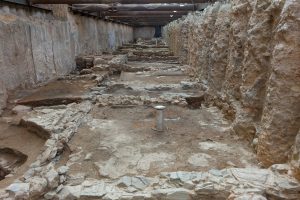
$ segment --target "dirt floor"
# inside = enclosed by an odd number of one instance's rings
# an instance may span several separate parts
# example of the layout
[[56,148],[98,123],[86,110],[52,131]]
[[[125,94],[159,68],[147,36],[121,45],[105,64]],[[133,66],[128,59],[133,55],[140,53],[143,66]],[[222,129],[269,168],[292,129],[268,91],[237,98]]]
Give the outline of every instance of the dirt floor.
[[[196,110],[190,110],[185,108],[174,106],[168,106],[165,112],[167,130],[164,132],[158,132],[154,131],[155,125],[156,111],[151,107],[140,106],[132,108],[123,108],[119,109],[103,107],[95,107],[79,130],[75,137],[71,140],[70,145],[76,147],[82,147],[81,152],[82,155],[75,165],[71,166],[71,172],[86,172],[88,177],[103,177],[116,178],[126,175],[143,175],[154,176],[165,171],[196,171],[212,169],[221,169],[234,166],[239,167],[251,167],[256,166],[257,162],[251,148],[248,148],[246,142],[239,141],[230,134],[229,123],[223,119],[222,115],[218,109],[213,107]],[[84,169],[92,169],[87,171]]]
[[[84,173],[86,177],[103,177],[115,179],[125,175],[138,175],[157,176],[160,172],[175,171],[196,171],[212,169],[222,169],[228,167],[257,167],[257,162],[252,148],[247,146],[248,142],[239,140],[231,134],[230,123],[224,117],[221,111],[216,107],[193,109],[180,106],[166,104],[165,117],[166,130],[162,132],[155,131],[156,111],[152,105],[144,106],[137,106],[103,107],[95,105],[84,121],[77,133],[68,144],[79,156],[75,158],[68,157],[70,152],[65,152],[59,161],[58,166],[74,161],[70,166],[70,174],[77,174]],[[195,88],[183,88],[181,83],[189,80],[182,65],[154,62],[128,62],[129,66],[137,68],[147,68],[147,71],[131,72],[123,72],[118,75],[110,76],[102,85],[105,89],[104,93],[122,97],[126,95],[158,97],[162,95],[167,96],[178,95],[185,96],[197,96],[199,89]],[[58,80],[35,89],[15,93],[11,98],[22,104],[34,106],[48,106],[67,103],[76,101],[76,96],[81,98],[89,93],[96,84],[94,80],[87,78],[81,78],[72,80]],[[28,156],[26,163],[19,168],[13,176],[2,181],[0,186],[6,186],[14,179],[23,174],[39,153],[44,144],[44,140],[20,127],[0,123],[1,146],[8,146],[14,148]]]
[[[20,166],[16,167],[11,175],[0,181],[0,188],[4,188],[13,182],[17,178],[21,177],[24,173],[29,168],[30,164],[34,162],[39,154],[40,154],[45,142],[45,140],[32,133],[28,132],[27,130],[23,128],[18,126],[12,125],[2,122],[0,122],[0,148],[8,147],[15,150],[19,151],[28,156],[26,162]],[[0,151],[0,159],[2,159],[2,155]],[[3,159],[9,162],[9,160],[5,159],[6,157]]]
[[[195,109],[189,109],[185,107],[165,105],[166,131],[162,132],[155,132],[156,110],[152,106],[114,107],[94,107],[78,131],[69,144],[72,148],[77,148],[79,155],[75,163],[69,168],[73,174],[85,172],[87,177],[106,177],[114,179],[126,175],[145,175],[154,176],[165,171],[197,171],[215,168],[220,169],[228,167],[254,167],[258,165],[252,148],[247,146],[248,142],[244,142],[231,135],[230,124],[224,117],[221,111],[215,107]],[[131,62],[130,65],[137,66],[151,66],[155,70],[135,73],[122,72],[120,76],[114,76],[109,79],[110,85],[108,93],[118,96],[131,95],[137,96],[146,95],[153,97],[161,95],[176,94],[197,95],[198,89],[183,90],[180,86],[181,81],[187,81],[188,77],[180,70],[181,75],[175,74],[181,66],[172,64]]]

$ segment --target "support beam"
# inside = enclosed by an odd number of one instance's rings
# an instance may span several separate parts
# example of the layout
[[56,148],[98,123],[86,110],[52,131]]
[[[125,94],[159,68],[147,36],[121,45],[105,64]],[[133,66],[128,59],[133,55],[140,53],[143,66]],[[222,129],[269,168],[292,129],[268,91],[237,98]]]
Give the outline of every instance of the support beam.
[[163,15],[167,16],[171,15],[175,16],[180,16],[188,14],[188,11],[179,11],[175,12],[171,11],[121,11],[117,12],[109,12],[101,13],[105,16],[131,16],[135,17],[144,16],[154,16],[159,15],[163,16]]
[[137,19],[118,19],[118,21],[127,22],[137,23],[144,22],[153,22],[157,23],[158,22],[162,22],[164,23],[173,21],[173,18],[172,20],[164,19],[158,20],[160,19],[155,20],[145,19],[135,20]]
[[137,20],[139,21],[135,20],[120,20],[120,22],[127,23],[135,25],[150,24],[154,26],[155,25],[165,25],[171,22],[172,21],[174,20]]
[[169,15],[165,15],[149,16],[146,15],[142,16],[144,15],[138,16],[120,16],[116,15],[118,16],[107,16],[104,18],[113,19],[119,20],[126,19],[144,19],[153,20],[151,19],[155,20],[155,19],[157,20],[162,19],[162,20],[166,19],[171,20],[177,19],[183,16],[172,16],[172,17]]
[[33,4],[111,4],[115,3],[128,4],[141,4],[160,3],[203,3],[214,2],[217,0],[31,0],[29,1]]
[[196,5],[192,4],[145,4],[123,4],[125,5],[119,4],[115,5],[99,4],[75,4],[71,6],[73,9],[86,10],[97,12],[102,11],[116,12],[119,11],[175,11],[173,10],[180,11],[192,11],[196,9],[200,6],[203,7],[203,6],[207,6],[207,4]]

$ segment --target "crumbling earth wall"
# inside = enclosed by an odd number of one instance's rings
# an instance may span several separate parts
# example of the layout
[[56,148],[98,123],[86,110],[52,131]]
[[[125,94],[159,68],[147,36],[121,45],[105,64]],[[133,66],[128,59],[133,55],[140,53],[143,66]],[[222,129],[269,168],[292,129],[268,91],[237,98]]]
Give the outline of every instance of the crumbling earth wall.
[[[300,2],[296,0],[285,0],[281,1],[275,0],[233,0],[223,3],[218,2],[208,7],[204,11],[190,14],[185,18],[174,21],[164,27],[164,37],[170,45],[173,52],[179,56],[184,56],[191,68],[193,78],[207,85],[208,93],[217,96],[231,104],[235,108],[236,116],[232,127],[238,135],[245,135],[253,139],[253,144],[257,151],[258,158],[264,166],[268,166],[277,163],[291,162],[294,169],[295,175],[299,177],[300,168],[299,163],[299,135],[296,141],[296,136],[300,127],[300,33]],[[186,55],[178,53],[183,46],[181,42],[189,44]],[[173,40],[180,36],[183,40]]]
[[52,6],[52,11],[49,11],[1,2],[0,9],[0,107],[0,111],[5,105],[7,96],[5,90],[10,90],[19,87],[31,87],[59,76],[70,73],[75,67],[75,56],[82,54],[96,54],[105,51],[112,51],[123,44],[133,40],[133,28],[129,26],[111,23],[85,16],[75,15],[69,12],[67,6]]

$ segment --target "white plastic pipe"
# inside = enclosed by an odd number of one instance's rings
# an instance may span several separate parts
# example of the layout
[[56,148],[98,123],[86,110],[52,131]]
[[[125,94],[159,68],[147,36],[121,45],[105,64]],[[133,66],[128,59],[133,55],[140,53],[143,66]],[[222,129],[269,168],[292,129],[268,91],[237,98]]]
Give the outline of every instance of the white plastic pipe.
[[155,108],[157,111],[156,129],[158,131],[163,132],[165,128],[164,123],[164,109],[167,107],[160,105],[156,106],[155,107]]

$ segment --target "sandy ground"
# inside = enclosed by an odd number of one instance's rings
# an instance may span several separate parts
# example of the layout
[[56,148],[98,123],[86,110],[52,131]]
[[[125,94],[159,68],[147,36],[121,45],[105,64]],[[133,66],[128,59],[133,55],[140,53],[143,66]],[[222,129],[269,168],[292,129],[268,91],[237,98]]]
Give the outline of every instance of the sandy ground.
[[[45,140],[42,139],[36,135],[27,131],[27,130],[21,127],[16,126],[7,124],[7,123],[0,122],[0,146],[1,148],[6,147],[8,147],[19,151],[28,156],[27,161],[22,165],[18,168],[15,169],[15,172],[12,177],[6,178],[4,180],[0,181],[0,188],[3,188],[7,186],[11,183],[17,178],[23,175],[29,167],[30,164],[34,162],[36,158],[39,154],[41,149],[43,148]],[[1,159],[1,155],[0,153],[0,157]]]

